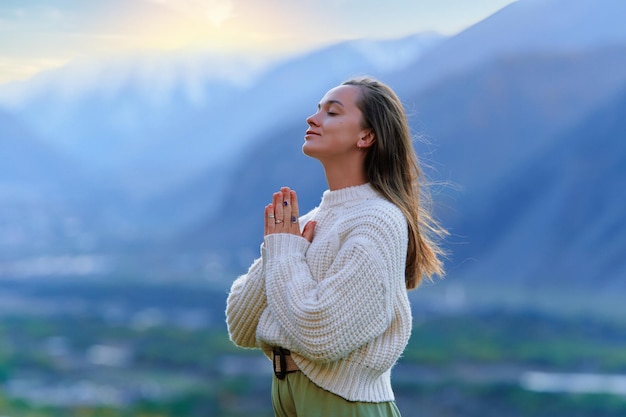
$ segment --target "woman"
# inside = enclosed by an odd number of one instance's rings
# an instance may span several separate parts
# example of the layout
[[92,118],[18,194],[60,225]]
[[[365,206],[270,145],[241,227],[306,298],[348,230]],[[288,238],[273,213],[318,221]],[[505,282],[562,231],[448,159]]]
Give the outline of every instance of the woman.
[[424,276],[442,275],[441,250],[430,237],[445,234],[424,208],[418,167],[404,110],[397,96],[389,87],[371,78],[351,79],[330,90],[322,99],[315,114],[308,118],[303,153],[322,162],[329,188],[319,206],[300,218],[296,193],[285,187],[273,194],[272,202],[265,207],[264,238],[260,258],[253,263],[248,272],[233,283],[227,302],[226,317],[231,340],[240,347],[259,348],[273,361],[275,372],[272,385],[272,400],[276,416],[399,416],[390,382],[390,372],[409,340],[412,322],[407,290],[415,288]]

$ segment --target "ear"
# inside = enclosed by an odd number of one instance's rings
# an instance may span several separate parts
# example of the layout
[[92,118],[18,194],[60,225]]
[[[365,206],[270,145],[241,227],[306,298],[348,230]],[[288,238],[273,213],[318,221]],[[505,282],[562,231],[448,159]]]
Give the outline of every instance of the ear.
[[363,130],[360,134],[359,141],[358,139],[357,146],[358,148],[363,149],[372,146],[375,141],[375,133],[373,129],[369,128]]

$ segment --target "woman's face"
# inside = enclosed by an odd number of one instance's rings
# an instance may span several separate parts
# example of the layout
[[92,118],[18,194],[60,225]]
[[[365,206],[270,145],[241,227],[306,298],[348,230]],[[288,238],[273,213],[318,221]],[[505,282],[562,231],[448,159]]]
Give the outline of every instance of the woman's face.
[[342,85],[329,90],[319,103],[317,112],[307,118],[308,128],[305,135],[305,142],[302,149],[305,154],[321,161],[339,160],[358,151],[357,143],[369,129],[362,128],[362,113],[356,104],[360,92],[359,87],[348,85]]

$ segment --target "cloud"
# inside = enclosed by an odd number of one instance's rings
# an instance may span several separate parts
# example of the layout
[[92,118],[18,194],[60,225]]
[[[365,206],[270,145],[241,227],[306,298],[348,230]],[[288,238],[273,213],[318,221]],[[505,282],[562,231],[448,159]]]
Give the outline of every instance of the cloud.
[[160,4],[173,10],[189,18],[195,19],[200,18],[208,20],[214,25],[219,27],[227,20],[232,17],[234,8],[231,0],[146,0],[155,3]]
[[0,55],[0,85],[14,81],[25,80],[43,71],[61,67],[68,63],[66,59],[54,57],[30,58],[26,57],[20,58],[4,55]]

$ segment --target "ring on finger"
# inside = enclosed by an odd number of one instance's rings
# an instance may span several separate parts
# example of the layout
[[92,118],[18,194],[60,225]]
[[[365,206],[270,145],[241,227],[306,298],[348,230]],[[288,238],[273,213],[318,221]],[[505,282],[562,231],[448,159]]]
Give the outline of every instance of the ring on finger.
[[275,221],[276,224],[280,224],[283,223],[283,220],[277,219]]
[[299,220],[295,217],[297,216],[292,216],[291,219],[291,223],[297,223],[298,221]]
[[268,218],[272,219],[276,217],[275,216],[274,214],[268,214]]

